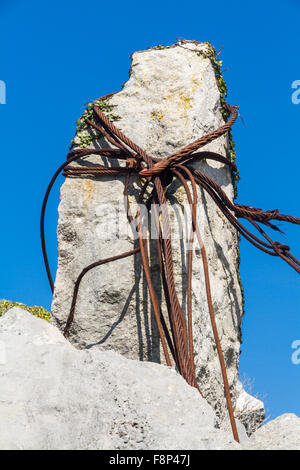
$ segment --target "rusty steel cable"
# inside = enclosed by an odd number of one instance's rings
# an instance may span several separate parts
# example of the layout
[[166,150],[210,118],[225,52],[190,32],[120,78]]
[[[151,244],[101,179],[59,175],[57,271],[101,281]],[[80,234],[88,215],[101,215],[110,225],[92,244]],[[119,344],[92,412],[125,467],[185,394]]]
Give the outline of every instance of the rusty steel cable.
[[[44,224],[46,205],[53,185],[61,171],[65,177],[92,176],[116,176],[125,175],[124,192],[128,222],[137,221],[136,228],[139,247],[128,252],[102,260],[96,261],[82,270],[75,283],[71,307],[64,329],[64,335],[68,336],[74,317],[77,298],[81,281],[87,272],[98,266],[133,255],[140,254],[154,314],[167,365],[171,365],[170,353],[179,372],[191,386],[195,387],[201,392],[197,382],[194,359],[192,315],[192,272],[193,246],[196,235],[201,251],[208,308],[213,334],[217,349],[224,386],[224,392],[234,439],[239,441],[233,410],[225,362],[217,327],[213,306],[207,257],[197,220],[197,186],[201,187],[212,199],[233,227],[252,244],[266,253],[281,258],[300,274],[300,261],[291,254],[288,246],[272,240],[264,231],[259,224],[265,225],[274,230],[280,230],[270,221],[283,221],[300,225],[300,219],[292,216],[280,214],[277,209],[269,211],[233,203],[222,189],[212,178],[187,164],[199,160],[214,160],[229,166],[235,172],[237,166],[221,155],[209,151],[196,152],[202,147],[228,132],[238,117],[238,108],[226,105],[231,117],[225,124],[215,131],[198,139],[163,159],[153,158],[130,139],[108,119],[98,106],[93,106],[94,117],[86,122],[101,134],[112,147],[98,149],[86,148],[77,148],[70,151],[65,162],[58,168],[50,182],[43,201],[40,226],[42,248],[46,270],[52,292],[54,285],[50,270],[46,248]],[[180,304],[175,285],[172,245],[169,216],[165,189],[172,181],[175,177],[182,185],[191,208],[192,222],[189,239],[187,267],[187,320]],[[131,174],[136,174],[145,181],[140,192],[138,204],[145,202],[148,211],[153,211],[155,226],[158,236],[156,242],[160,272],[169,321],[169,329],[163,314],[151,277],[146,229],[139,208],[133,218],[131,213],[128,193]],[[106,167],[102,165],[73,166],[69,164],[90,155],[97,155],[126,162],[126,166]],[[239,218],[243,218],[251,223],[263,238],[257,236],[240,223]],[[145,193],[151,182],[152,188],[150,195]],[[101,98],[109,98],[113,93]],[[192,193],[187,183],[191,184]]]

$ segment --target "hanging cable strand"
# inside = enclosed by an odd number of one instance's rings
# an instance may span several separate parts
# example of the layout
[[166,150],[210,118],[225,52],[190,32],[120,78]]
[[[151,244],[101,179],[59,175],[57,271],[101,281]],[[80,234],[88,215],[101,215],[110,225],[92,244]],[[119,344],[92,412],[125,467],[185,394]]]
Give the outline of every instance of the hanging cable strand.
[[[227,133],[238,117],[238,107],[226,105],[230,115],[229,120],[218,129],[198,139],[163,159],[153,158],[130,139],[108,119],[98,106],[93,105],[93,119],[86,120],[90,127],[98,131],[107,142],[113,146],[99,149],[74,149],[69,152],[66,162],[60,166],[49,183],[42,206],[40,228],[43,255],[47,274],[52,292],[54,287],[49,265],[45,240],[44,222],[46,207],[50,192],[58,176],[63,171],[64,177],[91,177],[108,176],[113,178],[124,175],[124,195],[128,222],[136,232],[139,247],[133,250],[105,259],[94,262],[82,270],[75,283],[72,301],[63,335],[68,336],[74,319],[77,299],[81,282],[84,276],[96,267],[134,255],[140,255],[158,331],[167,365],[172,365],[171,356],[179,372],[189,384],[201,392],[197,382],[194,358],[192,303],[192,274],[193,246],[196,238],[200,246],[204,273],[207,303],[214,339],[216,344],[224,387],[224,392],[234,439],[239,442],[234,415],[224,356],[220,340],[213,306],[208,264],[206,251],[197,221],[198,187],[202,188],[212,199],[231,225],[245,238],[257,248],[272,256],[279,257],[300,273],[300,261],[290,253],[289,247],[271,239],[259,224],[264,225],[274,230],[281,230],[270,221],[282,221],[300,225],[300,219],[289,215],[280,214],[277,209],[268,211],[232,202],[220,186],[212,178],[187,164],[201,160],[214,160],[229,166],[233,171],[237,171],[236,165],[223,156],[213,152],[198,150],[202,147]],[[176,292],[170,222],[165,190],[175,177],[184,188],[191,210],[192,220],[188,242],[187,265],[187,319]],[[129,189],[131,182],[130,175],[137,175],[145,181],[140,191],[138,205],[144,203],[153,217],[157,236],[156,241],[157,254],[168,319],[168,325],[162,310],[152,280],[148,249],[149,235],[146,228],[147,224],[139,208],[133,217],[129,201]],[[104,157],[109,160],[118,160],[118,166],[92,165],[88,163],[84,166],[72,166],[71,163],[91,155]],[[249,222],[259,234],[253,233],[240,222],[238,218],[243,218]],[[150,182],[153,190],[147,192]],[[120,166],[121,161],[125,161],[125,166]],[[101,98],[111,97],[113,93]]]

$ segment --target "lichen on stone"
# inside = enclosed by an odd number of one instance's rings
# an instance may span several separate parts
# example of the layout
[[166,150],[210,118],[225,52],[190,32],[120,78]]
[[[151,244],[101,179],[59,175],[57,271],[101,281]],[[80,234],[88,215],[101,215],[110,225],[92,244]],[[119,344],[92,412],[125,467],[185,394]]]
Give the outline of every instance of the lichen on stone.
[[191,108],[192,106],[191,102],[191,98],[185,94],[181,93],[179,95],[179,99],[180,99],[183,105],[183,108],[186,109]]
[[40,306],[27,306],[24,304],[19,302],[15,302],[6,300],[1,300],[0,303],[0,317],[3,315],[9,310],[14,307],[19,307],[29,312],[35,316],[40,318],[48,322],[50,322],[51,316],[51,314],[44,308]]
[[152,117],[160,121],[161,120],[163,119],[164,115],[161,111],[159,111],[153,110],[151,113],[151,117]]

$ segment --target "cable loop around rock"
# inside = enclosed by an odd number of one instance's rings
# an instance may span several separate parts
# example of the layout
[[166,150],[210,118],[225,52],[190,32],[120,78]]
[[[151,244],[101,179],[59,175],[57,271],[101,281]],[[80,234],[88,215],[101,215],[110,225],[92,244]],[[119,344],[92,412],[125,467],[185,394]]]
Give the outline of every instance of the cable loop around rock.
[[[89,120],[88,124],[102,134],[113,147],[94,149],[75,149],[70,151],[65,162],[56,171],[47,189],[41,210],[41,241],[46,270],[52,291],[54,287],[48,260],[45,241],[44,222],[46,206],[51,189],[58,175],[63,171],[66,177],[91,176],[108,176],[117,177],[125,174],[124,193],[127,203],[127,216],[130,224],[134,219],[130,210],[129,196],[130,176],[136,173],[143,181],[139,197],[139,204],[145,200],[146,206],[150,210],[152,201],[157,232],[159,236],[157,243],[157,255],[160,266],[160,272],[167,308],[170,331],[165,320],[151,277],[148,248],[140,224],[137,225],[139,248],[132,251],[97,261],[88,266],[79,274],[74,287],[72,303],[63,334],[68,335],[73,322],[80,283],[85,274],[95,267],[133,255],[140,254],[153,310],[167,365],[171,365],[170,353],[178,370],[188,383],[200,391],[196,378],[193,349],[192,306],[192,249],[195,237],[198,241],[201,250],[207,300],[213,333],[216,344],[222,374],[227,405],[234,438],[239,441],[234,417],[226,368],[215,319],[206,251],[200,232],[197,220],[197,186],[205,191],[234,228],[257,248],[270,255],[280,257],[300,274],[300,261],[291,254],[289,247],[271,239],[258,223],[265,225],[275,230],[280,230],[275,225],[271,224],[271,220],[284,221],[300,225],[300,219],[292,216],[279,214],[278,209],[267,211],[249,206],[237,204],[231,201],[223,190],[212,178],[188,165],[192,161],[204,159],[217,161],[227,165],[235,172],[236,166],[223,156],[208,151],[196,152],[202,147],[228,132],[238,116],[238,107],[226,106],[231,115],[229,120],[218,129],[198,139],[161,160],[150,156],[129,138],[108,119],[96,104],[94,108],[94,121]],[[175,178],[182,184],[191,208],[192,218],[188,262],[188,287],[187,291],[188,307],[188,314],[186,319],[175,288],[170,224],[165,189]],[[69,164],[90,155],[98,155],[114,160],[125,160],[127,166],[73,166]],[[244,218],[258,231],[262,238],[256,235],[239,222],[238,218]],[[134,217],[138,220],[141,216],[139,209]],[[150,181],[153,189],[147,194]],[[159,206],[161,214],[156,211]]]

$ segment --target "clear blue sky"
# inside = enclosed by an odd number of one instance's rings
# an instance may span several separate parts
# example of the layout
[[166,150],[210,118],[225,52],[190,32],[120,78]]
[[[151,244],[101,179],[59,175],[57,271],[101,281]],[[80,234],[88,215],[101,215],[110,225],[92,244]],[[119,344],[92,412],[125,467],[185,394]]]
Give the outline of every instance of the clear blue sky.
[[[179,37],[212,42],[218,50],[223,45],[222,55],[229,92],[228,103],[239,105],[246,127],[239,121],[234,127],[238,166],[241,174],[238,202],[268,209],[279,208],[281,212],[300,216],[299,199],[299,139],[300,105],[291,104],[292,82],[300,79],[299,60],[299,28],[300,0],[242,2],[238,1],[193,2],[151,1],[108,2],[68,0],[36,1],[0,0],[0,28],[1,46],[0,79],[7,84],[7,104],[0,106],[1,190],[1,217],[0,246],[1,252],[0,297],[50,308],[51,294],[43,265],[39,237],[39,217],[42,198],[50,176],[64,159],[75,129],[75,121],[82,112],[84,103],[112,91],[117,91],[128,77],[129,57],[133,51],[160,44],[171,44]],[[291,363],[291,343],[300,338],[299,291],[299,275],[281,261],[263,254],[243,240],[241,244],[241,273],[245,291],[246,308],[243,323],[243,340],[240,371],[255,380],[255,391],[266,396],[265,403],[273,418],[284,412],[295,412],[300,416],[299,390],[300,384],[300,367]],[[56,265],[56,227],[61,177],[52,195],[47,216],[47,239],[53,273]],[[300,227],[280,224],[287,234],[278,240],[290,243],[296,256],[300,257]]]

